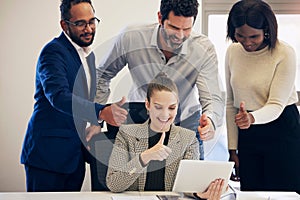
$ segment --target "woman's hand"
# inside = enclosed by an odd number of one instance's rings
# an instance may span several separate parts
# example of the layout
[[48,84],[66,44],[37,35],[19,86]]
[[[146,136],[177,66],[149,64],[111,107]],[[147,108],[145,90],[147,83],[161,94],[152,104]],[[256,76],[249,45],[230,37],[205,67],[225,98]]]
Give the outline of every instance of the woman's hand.
[[220,200],[222,193],[222,192],[224,185],[224,179],[217,179],[213,181],[212,181],[209,186],[207,190],[205,192],[201,193],[196,193],[198,197],[202,198],[200,199],[215,200]]
[[240,104],[240,108],[238,114],[236,114],[235,118],[235,122],[237,126],[241,129],[248,129],[253,122],[254,124],[254,118],[252,114],[247,112],[247,110],[245,108],[245,102],[242,101]]
[[232,172],[230,179],[233,181],[240,181],[239,172],[239,160],[236,150],[229,150],[229,161],[233,161],[235,163],[234,166],[234,171],[235,173]]
[[161,137],[157,144],[151,148],[146,150],[147,151],[142,152],[140,156],[143,165],[147,165],[151,160],[157,160],[162,161],[167,158],[170,154],[171,153],[171,149],[163,144],[164,142],[165,136],[165,132],[163,132]]

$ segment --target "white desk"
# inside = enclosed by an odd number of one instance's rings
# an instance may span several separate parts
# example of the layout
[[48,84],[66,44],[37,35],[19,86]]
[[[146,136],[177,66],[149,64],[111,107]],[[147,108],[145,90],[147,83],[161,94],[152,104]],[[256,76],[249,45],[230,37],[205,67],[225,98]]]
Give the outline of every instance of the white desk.
[[229,183],[229,184],[231,187],[230,192],[232,192],[234,190],[236,193],[236,199],[239,200],[300,200],[300,195],[299,195],[295,192],[276,192],[266,191],[260,192],[262,191],[248,192],[244,192],[240,191],[240,184],[239,182],[235,182],[230,180]]
[[142,200],[142,196],[151,196],[159,194],[170,195],[175,194],[176,196],[176,193],[168,192],[128,192],[121,193],[101,192],[44,192],[46,193],[38,192],[19,192],[21,193],[15,192],[17,193],[0,193],[0,200],[112,200],[113,195],[114,196],[140,196]]
[[236,200],[300,200],[300,196],[297,193],[293,192],[239,192],[238,191]]
[[[34,193],[20,192],[14,193],[0,193],[0,200],[112,200],[112,197],[118,196],[129,197],[135,196],[136,197],[140,197],[139,200],[144,200],[149,199],[143,197],[149,196],[160,195],[177,195],[176,193],[168,192],[127,192],[121,193],[99,192],[64,192],[58,193],[60,192],[44,193]],[[296,193],[290,192],[243,192],[237,191],[237,200],[300,200],[300,196]],[[224,200],[234,200],[231,198],[226,197]],[[183,198],[186,199],[188,198]]]

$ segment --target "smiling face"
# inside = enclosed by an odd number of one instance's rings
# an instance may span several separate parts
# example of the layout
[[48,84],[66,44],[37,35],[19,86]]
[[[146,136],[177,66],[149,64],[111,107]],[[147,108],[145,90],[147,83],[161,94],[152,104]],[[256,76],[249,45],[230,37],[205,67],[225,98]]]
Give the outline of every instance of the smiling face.
[[175,16],[173,11],[172,10],[169,14],[168,19],[165,19],[162,23],[162,17],[160,13],[158,13],[158,15],[159,21],[161,25],[160,40],[164,49],[164,50],[168,50],[172,51],[181,47],[182,43],[190,36],[194,22],[194,17]]
[[[85,47],[90,46],[93,42],[95,34],[96,28],[97,27],[92,27],[88,24],[87,26],[82,28],[83,27],[76,26],[73,24],[67,23],[66,21],[62,20],[61,25],[63,29],[66,33],[72,40],[74,42],[81,47]],[[95,19],[93,7],[88,3],[84,2],[72,6],[70,10],[70,13],[71,17],[68,21],[72,22],[70,23],[75,23],[80,21],[84,21],[88,23],[94,19]]]
[[150,98],[150,103],[146,98],[146,109],[148,110],[150,119],[151,119],[150,127],[153,131],[158,132],[166,132],[170,129],[170,125],[174,122],[177,112],[178,106],[178,100],[176,94],[172,92],[164,90],[160,91],[159,90],[155,90]]
[[264,42],[264,31],[261,29],[256,29],[249,26],[245,24],[245,25],[242,26],[235,29],[235,38],[238,42],[242,44],[242,45],[246,51],[251,52],[260,50],[266,46],[267,46]]

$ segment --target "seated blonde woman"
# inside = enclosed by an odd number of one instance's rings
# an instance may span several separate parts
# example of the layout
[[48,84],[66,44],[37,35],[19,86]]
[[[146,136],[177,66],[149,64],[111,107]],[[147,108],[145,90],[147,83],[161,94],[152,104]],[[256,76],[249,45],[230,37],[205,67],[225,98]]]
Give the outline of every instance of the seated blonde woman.
[[[199,145],[195,136],[195,132],[175,125],[173,123],[177,113],[178,105],[178,91],[176,86],[173,81],[166,77],[164,74],[160,73],[148,86],[147,95],[145,106],[149,113],[149,118],[145,123],[141,124],[122,125],[117,135],[110,159],[107,176],[107,186],[112,192],[133,191],[171,191],[174,183],[180,160],[185,159],[190,159],[199,160]],[[194,193],[194,196],[199,199],[206,199],[215,200],[220,199],[221,192],[224,185],[224,180],[217,179],[211,183],[206,192],[202,193]]]

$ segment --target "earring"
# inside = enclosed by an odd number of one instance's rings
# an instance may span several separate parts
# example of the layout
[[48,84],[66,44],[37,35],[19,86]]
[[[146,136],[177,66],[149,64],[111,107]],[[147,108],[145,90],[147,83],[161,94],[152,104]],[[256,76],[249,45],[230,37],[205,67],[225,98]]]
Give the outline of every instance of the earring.
[[264,33],[264,39],[267,40],[271,37],[270,36],[269,33],[265,32],[267,33]]

